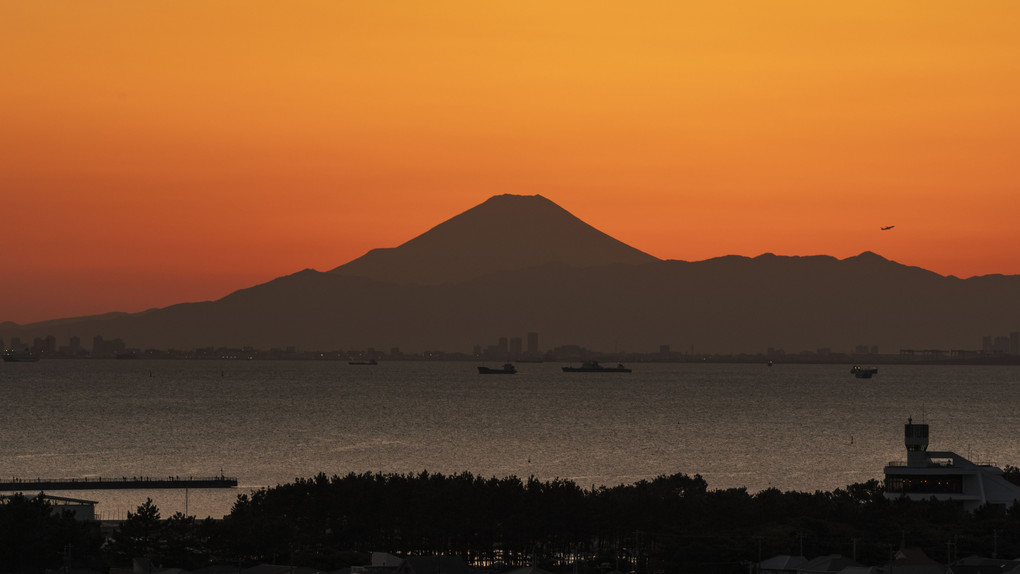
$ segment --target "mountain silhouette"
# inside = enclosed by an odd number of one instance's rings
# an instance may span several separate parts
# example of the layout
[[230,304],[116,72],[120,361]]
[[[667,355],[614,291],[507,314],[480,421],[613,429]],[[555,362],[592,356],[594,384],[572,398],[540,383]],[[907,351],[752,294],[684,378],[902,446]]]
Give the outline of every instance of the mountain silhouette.
[[363,256],[333,270],[339,275],[364,277],[386,282],[431,285],[457,283],[487,274],[512,271],[552,264],[561,264],[579,268],[615,264],[637,264],[654,262],[658,259],[625,244],[597,230],[541,195],[521,196],[508,194],[493,197],[481,204],[450,219],[396,248],[375,249]]
[[469,352],[474,346],[494,343],[498,337],[538,332],[543,350],[570,343],[601,351],[654,352],[663,344],[683,353],[761,353],[771,346],[793,352],[825,348],[847,353],[857,345],[878,346],[882,353],[895,353],[900,349],[979,349],[984,335],[1003,335],[1020,329],[1020,276],[993,275],[961,279],[894,262],[870,251],[843,260],[824,255],[801,257],[766,254],[755,257],[727,256],[696,262],[660,260],[605,235],[541,196],[501,196],[492,198],[397,247],[377,250],[329,271],[305,270],[244,289],[215,301],[185,303],[138,313],[113,313],[19,325],[0,322],[0,339],[79,336],[86,346],[94,335],[121,339],[136,348],[256,347],[264,349],[293,346],[303,350],[402,349],[406,352],[436,351]]

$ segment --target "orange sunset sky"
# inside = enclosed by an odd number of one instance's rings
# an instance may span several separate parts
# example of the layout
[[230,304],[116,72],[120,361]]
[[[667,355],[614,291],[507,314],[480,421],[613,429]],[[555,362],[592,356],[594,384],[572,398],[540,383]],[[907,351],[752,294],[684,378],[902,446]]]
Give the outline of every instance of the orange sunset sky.
[[497,193],[541,194],[615,238],[661,258],[693,261],[730,254],[831,255],[842,258],[868,250],[949,276],[1020,273],[1020,1],[859,1],[637,2],[488,0],[407,2],[374,1],[0,0],[0,237],[5,255],[0,272],[0,321],[25,322],[210,299],[305,268],[331,269],[377,247],[396,246]]

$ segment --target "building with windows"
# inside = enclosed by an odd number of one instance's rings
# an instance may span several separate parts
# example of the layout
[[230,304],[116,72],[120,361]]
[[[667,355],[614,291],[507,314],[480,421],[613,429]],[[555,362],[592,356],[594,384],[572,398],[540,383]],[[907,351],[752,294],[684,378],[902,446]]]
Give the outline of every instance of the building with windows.
[[929,451],[929,424],[914,424],[909,418],[904,428],[904,440],[907,451],[907,460],[890,462],[885,468],[885,496],[890,499],[905,498],[916,500],[951,500],[960,502],[966,510],[972,511],[985,504],[1009,506],[1020,499],[1020,487],[1006,480],[1001,469],[991,465],[975,463],[951,451]]

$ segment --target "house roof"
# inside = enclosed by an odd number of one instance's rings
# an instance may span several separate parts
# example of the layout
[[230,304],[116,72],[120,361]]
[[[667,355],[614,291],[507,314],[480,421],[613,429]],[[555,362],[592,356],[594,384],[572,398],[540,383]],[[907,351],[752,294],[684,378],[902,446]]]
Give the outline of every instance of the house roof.
[[241,574],[289,574],[292,568],[289,566],[284,565],[260,564],[252,567],[243,569]]
[[[41,496],[44,500],[71,505],[88,505],[95,506],[98,502],[89,500],[66,497],[57,496],[41,493],[40,494],[28,495],[24,497],[31,500]],[[0,499],[9,499],[17,495],[0,495]]]
[[954,574],[1013,574],[1020,571],[1020,560],[1015,560],[994,559],[974,555],[958,560],[951,565],[950,571]]
[[894,558],[894,565],[939,565],[940,563],[927,556],[920,548],[913,547],[911,548],[905,548],[897,551]]
[[502,574],[551,574],[548,572],[533,566],[524,567],[516,569],[505,572]]
[[828,574],[837,573],[848,567],[857,567],[863,565],[849,558],[834,553],[833,555],[823,556],[813,559],[799,566],[796,570],[798,574]]
[[807,559],[803,556],[778,555],[767,559],[759,563],[759,570],[787,570],[794,571],[799,566],[807,562]]
[[469,569],[461,557],[457,556],[408,556],[397,572],[402,572],[409,571],[414,574],[469,574]]
[[873,566],[869,567],[863,566],[858,567],[848,567],[843,569],[837,574],[882,574],[883,571],[878,568]]

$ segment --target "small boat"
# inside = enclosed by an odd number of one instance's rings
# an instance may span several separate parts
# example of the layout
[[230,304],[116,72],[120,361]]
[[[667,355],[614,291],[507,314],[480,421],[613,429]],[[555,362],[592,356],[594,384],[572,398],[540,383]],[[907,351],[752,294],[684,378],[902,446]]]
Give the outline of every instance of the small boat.
[[588,373],[609,372],[628,373],[632,372],[631,369],[625,368],[621,363],[614,367],[606,367],[601,365],[596,361],[586,361],[579,367],[568,366],[566,367],[562,367],[563,372],[581,372]]
[[878,372],[878,369],[873,367],[868,367],[866,368],[859,365],[854,365],[850,371],[856,378],[869,379]]
[[39,357],[28,352],[5,351],[2,355],[2,359],[6,362],[35,362],[39,361]]
[[376,365],[379,363],[374,359],[370,359],[372,360],[350,361],[347,363],[350,365]]
[[506,363],[500,368],[491,368],[483,366],[477,367],[479,374],[516,374],[516,369],[514,365],[510,363]]

